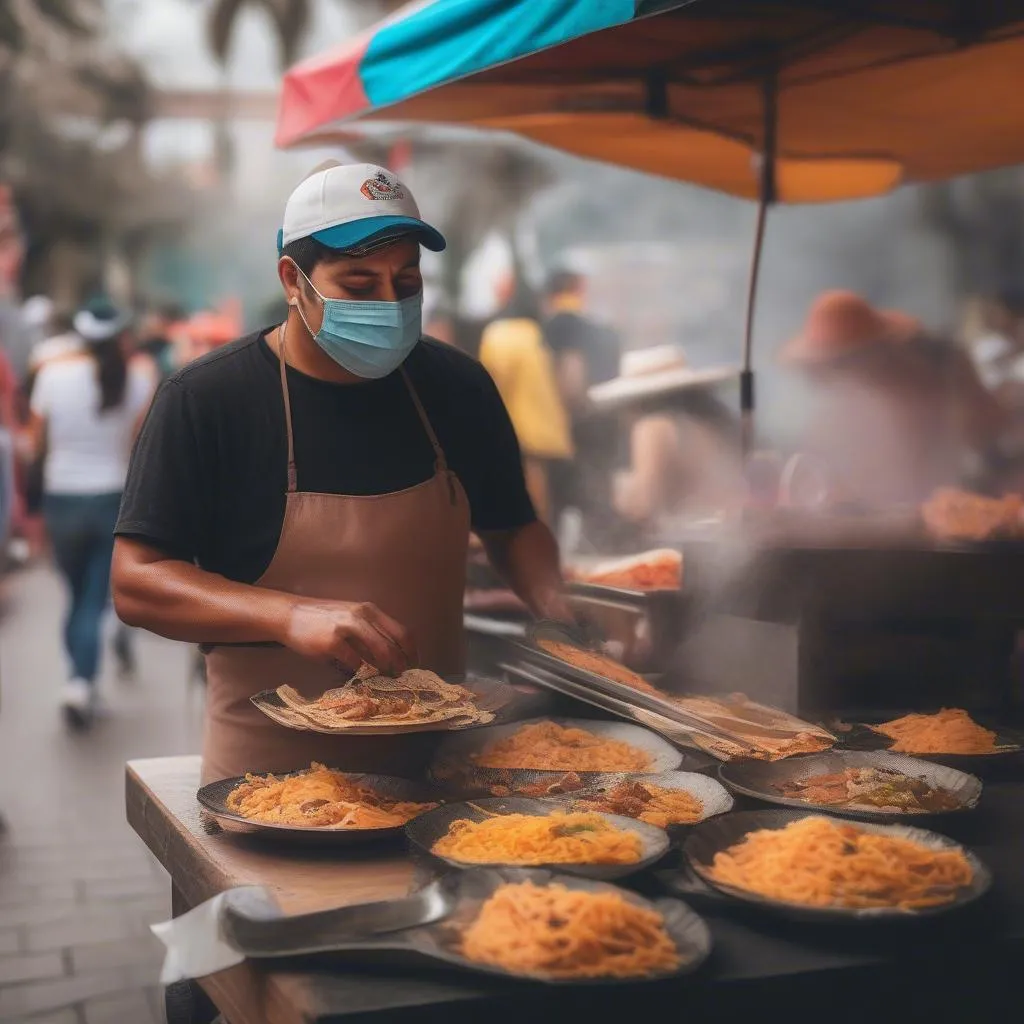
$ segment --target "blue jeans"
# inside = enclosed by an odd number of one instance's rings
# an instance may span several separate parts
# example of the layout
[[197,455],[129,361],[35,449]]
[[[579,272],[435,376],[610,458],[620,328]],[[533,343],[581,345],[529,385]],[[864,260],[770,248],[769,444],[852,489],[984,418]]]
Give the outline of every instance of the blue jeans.
[[73,676],[93,684],[99,669],[102,624],[109,598],[110,576],[115,530],[121,498],[119,493],[94,495],[45,495],[43,507],[45,521],[57,563],[70,591],[70,602],[64,625],[64,643],[73,667]]
[[14,505],[16,497],[14,467],[14,442],[11,432],[5,428],[0,428],[0,545],[7,542],[12,524]]

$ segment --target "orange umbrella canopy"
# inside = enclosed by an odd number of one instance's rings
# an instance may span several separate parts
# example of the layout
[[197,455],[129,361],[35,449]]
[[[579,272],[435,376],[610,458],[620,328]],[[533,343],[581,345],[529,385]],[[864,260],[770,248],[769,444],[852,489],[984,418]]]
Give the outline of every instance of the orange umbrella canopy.
[[[511,131],[572,153],[690,182],[751,199],[763,194],[760,153],[775,152],[770,198],[786,202],[828,201],[883,193],[899,183],[936,180],[1024,161],[1024,0],[805,0],[798,2],[719,0],[629,0],[630,16],[592,32],[578,18],[583,5],[622,7],[622,0],[423,0],[341,50],[294,68],[286,78],[277,135],[284,146],[321,141],[367,117],[399,122],[433,122]],[[521,8],[519,25],[546,8],[535,46],[509,37],[513,8]],[[443,40],[436,72],[422,61]],[[375,98],[371,86],[387,74],[392,84]],[[403,67],[408,68],[409,89],[402,90]],[[461,63],[444,55],[467,52]],[[564,40],[551,28],[565,24]]]

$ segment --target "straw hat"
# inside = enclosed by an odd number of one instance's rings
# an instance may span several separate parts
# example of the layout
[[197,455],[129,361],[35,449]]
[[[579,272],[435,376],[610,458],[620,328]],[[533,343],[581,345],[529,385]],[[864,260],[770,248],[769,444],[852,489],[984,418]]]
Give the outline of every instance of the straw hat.
[[698,370],[690,367],[683,349],[676,345],[662,345],[625,353],[621,356],[619,377],[591,388],[588,393],[590,401],[596,408],[604,410],[625,406],[634,401],[694,388],[712,386],[737,378],[739,374],[738,367],[724,366]]
[[878,344],[901,343],[911,340],[922,330],[920,322],[904,312],[877,310],[862,297],[849,291],[831,291],[822,294],[812,303],[801,331],[783,346],[780,357],[783,362],[794,365],[822,364],[843,358]]

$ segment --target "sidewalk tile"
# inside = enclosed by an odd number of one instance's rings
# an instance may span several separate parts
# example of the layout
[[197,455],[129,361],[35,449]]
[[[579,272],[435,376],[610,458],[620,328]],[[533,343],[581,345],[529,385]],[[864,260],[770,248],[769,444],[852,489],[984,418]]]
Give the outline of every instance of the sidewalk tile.
[[89,999],[118,994],[133,989],[132,979],[122,971],[83,975],[53,980],[0,988],[0,1020],[23,1020],[34,1014],[67,1008]]
[[84,1013],[86,1024],[156,1024],[151,1007],[143,989],[130,992],[85,1002]]
[[64,965],[61,953],[48,953],[0,957],[0,986],[49,978],[56,978],[64,975]]
[[27,942],[29,951],[45,951],[120,940],[137,937],[144,933],[141,923],[132,921],[118,913],[101,913],[84,911],[79,907],[79,913],[60,921],[28,928],[27,933]]
[[128,967],[152,967],[154,978],[162,962],[164,946],[151,934],[144,937],[85,945],[72,948],[70,952],[73,972],[78,973]]

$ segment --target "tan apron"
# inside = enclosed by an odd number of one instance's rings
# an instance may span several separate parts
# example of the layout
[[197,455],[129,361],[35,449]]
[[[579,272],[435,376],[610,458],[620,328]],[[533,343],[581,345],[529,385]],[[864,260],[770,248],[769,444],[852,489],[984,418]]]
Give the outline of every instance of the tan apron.
[[[409,376],[402,370],[403,380],[436,456],[435,474],[424,483],[393,493],[367,496],[337,495],[298,491],[283,327],[279,358],[288,443],[288,492],[282,529],[273,559],[256,585],[311,598],[372,603],[413,632],[421,666],[447,676],[464,672],[463,598],[470,518],[468,499],[459,480],[448,468],[445,456]],[[254,693],[288,683],[310,698],[344,682],[346,677],[336,669],[275,645],[236,646],[217,645],[207,651],[208,686],[203,756],[203,783],[250,772],[285,771],[305,767],[314,759],[335,768],[400,774],[421,773],[438,734],[421,733],[400,737],[341,737],[293,731],[272,722],[248,701]]]

